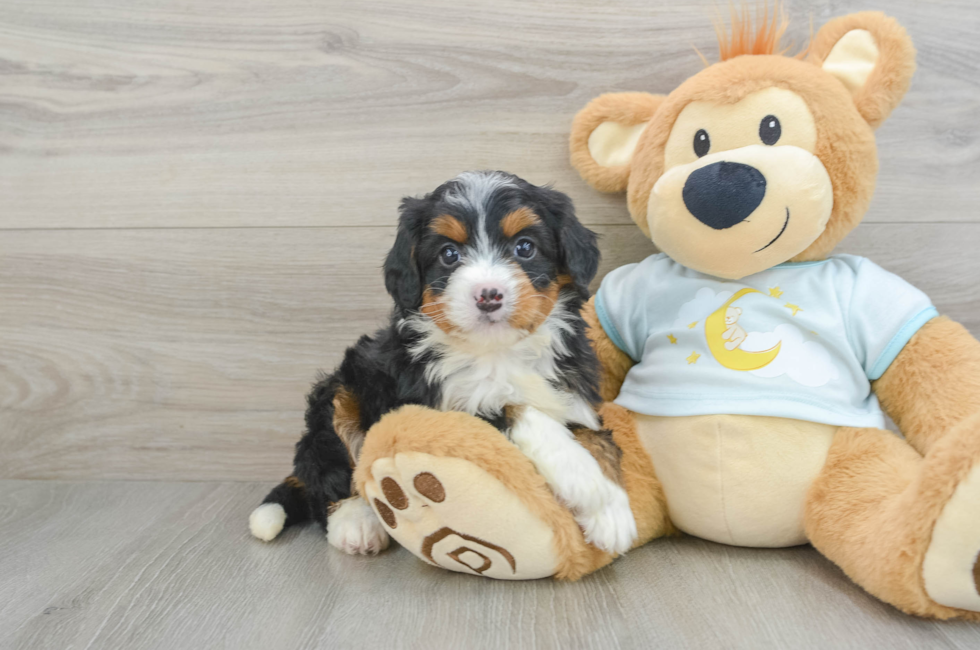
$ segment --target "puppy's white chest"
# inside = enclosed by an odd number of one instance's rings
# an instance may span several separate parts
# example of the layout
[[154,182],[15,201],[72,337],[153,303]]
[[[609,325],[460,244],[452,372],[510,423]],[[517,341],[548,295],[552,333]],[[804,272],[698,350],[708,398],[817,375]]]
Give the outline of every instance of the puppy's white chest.
[[504,355],[488,355],[456,360],[447,357],[439,361],[440,365],[457,368],[444,375],[442,386],[443,397],[442,406],[444,410],[460,410],[475,414],[488,414],[499,411],[506,405],[532,404],[536,406],[538,402],[553,402],[559,399],[558,392],[532,365],[508,358]]

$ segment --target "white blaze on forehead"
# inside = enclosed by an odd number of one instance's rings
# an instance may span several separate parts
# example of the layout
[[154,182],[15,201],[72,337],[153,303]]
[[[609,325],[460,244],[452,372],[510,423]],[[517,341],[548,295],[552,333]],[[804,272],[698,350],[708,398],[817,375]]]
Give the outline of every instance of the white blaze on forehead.
[[460,174],[454,179],[456,184],[454,188],[447,192],[444,199],[449,203],[471,211],[477,215],[477,223],[476,244],[478,249],[488,252],[489,244],[486,224],[487,208],[498,190],[516,187],[511,178],[499,172],[468,171]]
[[473,210],[482,220],[485,216],[486,207],[496,191],[508,187],[515,187],[512,179],[499,172],[479,172],[472,171],[460,173],[454,180],[457,185],[445,195],[445,201]]

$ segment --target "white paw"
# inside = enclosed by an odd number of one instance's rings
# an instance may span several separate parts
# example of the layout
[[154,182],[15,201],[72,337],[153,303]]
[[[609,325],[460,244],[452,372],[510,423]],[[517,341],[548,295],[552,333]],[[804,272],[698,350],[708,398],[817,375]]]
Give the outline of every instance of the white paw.
[[328,516],[328,526],[327,539],[332,546],[348,554],[374,555],[388,547],[390,539],[374,512],[362,497],[355,497],[343,501],[335,511]]
[[628,497],[624,490],[610,481],[606,495],[609,500],[596,511],[576,511],[575,516],[576,521],[582,528],[587,542],[611,554],[622,554],[631,548],[637,537],[636,523],[630,507]]
[[249,527],[251,532],[256,538],[267,542],[273,540],[282,530],[284,526],[286,518],[286,513],[282,506],[276,503],[264,503],[251,512],[249,519]]
[[630,508],[628,495],[622,488],[604,475],[596,459],[583,447],[576,442],[570,431],[561,423],[531,407],[527,407],[521,418],[511,430],[511,439],[535,465],[558,499],[570,509],[584,532],[588,542],[605,551],[616,554],[628,551],[637,537],[636,524]]

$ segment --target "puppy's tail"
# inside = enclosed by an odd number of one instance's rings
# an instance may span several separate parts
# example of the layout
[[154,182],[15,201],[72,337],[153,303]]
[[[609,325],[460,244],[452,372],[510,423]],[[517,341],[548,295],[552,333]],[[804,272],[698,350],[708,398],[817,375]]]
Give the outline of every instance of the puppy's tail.
[[275,539],[284,528],[307,520],[310,516],[306,492],[306,486],[296,476],[289,476],[266,496],[262,504],[253,511],[249,518],[249,525],[251,533],[257,538],[267,542]]

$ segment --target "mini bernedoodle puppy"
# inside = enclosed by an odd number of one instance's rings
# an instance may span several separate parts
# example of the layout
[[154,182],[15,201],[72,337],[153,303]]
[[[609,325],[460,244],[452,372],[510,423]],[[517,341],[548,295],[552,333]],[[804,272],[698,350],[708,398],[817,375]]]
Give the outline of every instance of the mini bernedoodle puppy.
[[468,412],[493,424],[531,460],[558,498],[570,508],[590,543],[616,554],[628,550],[638,534],[625,490],[605,475],[597,459],[579,442],[585,439],[618,465],[619,450],[598,418],[598,365],[579,313],[600,260],[595,235],[578,221],[568,196],[502,172],[465,172],[422,198],[403,199],[396,240],[384,264],[385,286],[396,303],[388,326],[349,347],[338,370],[318,381],[307,398],[306,433],[296,446],[293,475],[274,488],[250,517],[251,532],[261,540],[273,540],[285,526],[313,518],[327,528],[328,542],[347,553],[376,553],[388,546],[389,537],[367,501],[352,492],[351,475],[366,431],[386,413],[407,404]]

